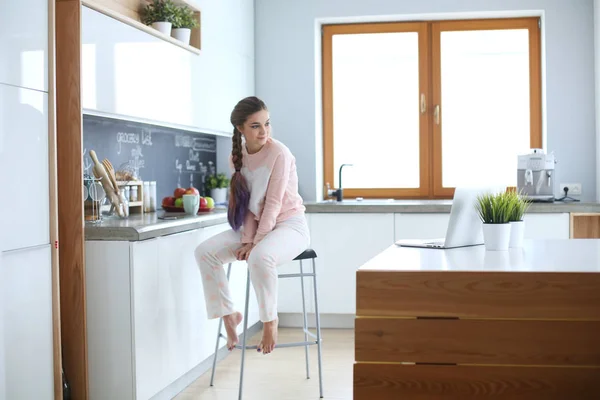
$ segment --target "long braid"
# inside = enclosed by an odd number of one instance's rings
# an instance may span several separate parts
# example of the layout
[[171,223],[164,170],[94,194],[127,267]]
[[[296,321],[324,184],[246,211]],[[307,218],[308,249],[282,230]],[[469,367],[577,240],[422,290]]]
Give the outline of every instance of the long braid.
[[228,221],[231,227],[236,231],[243,225],[248,207],[250,198],[250,194],[246,180],[241,171],[243,165],[242,142],[240,131],[234,126],[232,141],[232,159],[235,169],[230,184],[230,191],[228,213]]
[[247,182],[241,171],[243,165],[242,140],[242,134],[237,127],[243,126],[250,115],[262,110],[267,110],[265,103],[254,95],[243,99],[238,102],[231,114],[230,121],[234,127],[232,141],[232,159],[235,169],[230,182],[230,191],[228,213],[228,220],[231,227],[236,231],[243,225],[247,213],[250,200],[250,193]]

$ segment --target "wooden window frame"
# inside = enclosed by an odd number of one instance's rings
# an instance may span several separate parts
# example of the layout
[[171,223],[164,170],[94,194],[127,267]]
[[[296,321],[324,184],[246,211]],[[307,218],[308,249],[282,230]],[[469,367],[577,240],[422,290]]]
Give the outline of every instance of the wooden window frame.
[[[324,182],[334,186],[335,179],[334,160],[332,41],[334,35],[347,34],[406,32],[419,32],[419,94],[425,94],[426,102],[426,112],[419,115],[420,177],[420,188],[344,188],[345,197],[413,199],[445,199],[453,197],[454,188],[442,187],[442,112],[439,113],[439,124],[434,123],[434,111],[436,106],[441,106],[441,63],[440,40],[441,32],[452,31],[513,29],[527,29],[529,33],[530,119],[530,148],[542,148],[541,41],[539,23],[539,17],[520,18],[449,20],[414,22],[390,22],[322,25],[322,75],[323,121],[323,170]],[[414,98],[418,103],[421,98]],[[325,190],[324,198],[328,197]]]

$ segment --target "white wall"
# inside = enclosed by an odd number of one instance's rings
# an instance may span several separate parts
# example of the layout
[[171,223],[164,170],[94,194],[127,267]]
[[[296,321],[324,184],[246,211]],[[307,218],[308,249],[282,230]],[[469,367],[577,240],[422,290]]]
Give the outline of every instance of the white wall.
[[255,10],[256,66],[256,94],[265,100],[271,112],[274,134],[288,145],[297,158],[301,195],[307,200],[314,200],[322,193],[322,135],[320,123],[320,54],[320,34],[316,27],[319,22],[348,18],[368,17],[372,20],[383,19],[406,19],[415,14],[422,18],[432,14],[448,14],[448,19],[474,12],[529,14],[543,15],[543,44],[545,48],[545,111],[547,139],[547,150],[555,152],[557,159],[556,183],[582,182],[583,191],[582,200],[594,200],[596,193],[596,161],[594,99],[594,17],[592,0],[466,0],[459,2],[440,0],[405,1],[387,0],[306,0],[302,1],[256,0]]
[[243,97],[254,94],[254,0],[230,0],[220,1],[198,0],[195,2],[201,10],[201,26],[202,48],[199,56],[85,7],[82,14],[83,72],[82,104],[85,109],[140,118],[172,124],[187,126],[207,132],[231,134],[229,119],[230,113],[236,102]]

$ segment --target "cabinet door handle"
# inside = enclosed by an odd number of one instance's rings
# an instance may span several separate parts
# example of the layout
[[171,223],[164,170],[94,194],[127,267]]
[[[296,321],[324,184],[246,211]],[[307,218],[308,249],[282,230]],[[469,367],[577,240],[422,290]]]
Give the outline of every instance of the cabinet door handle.
[[434,120],[437,125],[441,124],[440,123],[440,105],[436,105],[434,111]]
[[421,95],[420,102],[420,108],[421,114],[425,114],[427,109],[426,102],[425,94],[422,93]]

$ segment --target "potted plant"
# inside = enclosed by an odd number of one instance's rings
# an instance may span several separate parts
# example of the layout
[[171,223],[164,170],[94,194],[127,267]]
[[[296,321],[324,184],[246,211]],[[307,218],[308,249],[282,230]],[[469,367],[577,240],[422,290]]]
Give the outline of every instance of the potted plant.
[[185,5],[181,5],[180,7],[177,7],[173,23],[173,28],[171,33],[172,37],[185,43],[186,44],[190,44],[191,30],[198,27],[198,22],[194,16],[194,11]]
[[529,207],[531,202],[515,191],[513,191],[506,194],[507,196],[508,207],[510,211],[509,220],[511,227],[511,232],[510,236],[509,247],[522,247],[524,236],[525,223],[523,217]]
[[177,14],[177,10],[178,8],[172,0],[152,0],[152,2],[148,4],[143,8],[142,15],[142,22],[147,25],[151,25],[155,29],[167,35],[170,35],[173,23]]
[[486,194],[477,196],[476,208],[479,216],[483,223],[483,233],[486,250],[507,250],[509,246],[511,229],[510,218],[514,204],[510,203],[510,194],[505,192],[500,193]]
[[229,185],[229,180],[225,174],[217,174],[209,177],[206,184],[206,188],[211,191],[211,196],[216,204],[224,204],[226,201],[227,193],[227,189]]

